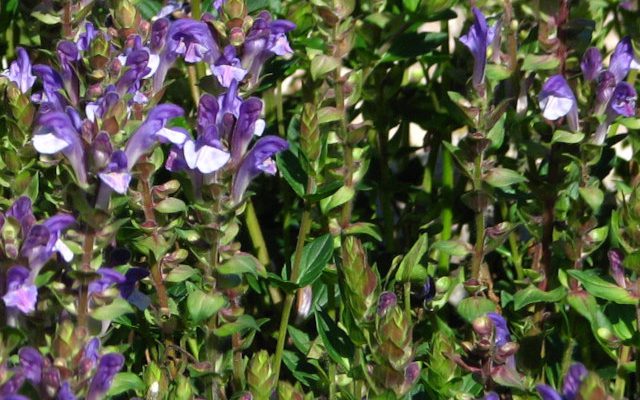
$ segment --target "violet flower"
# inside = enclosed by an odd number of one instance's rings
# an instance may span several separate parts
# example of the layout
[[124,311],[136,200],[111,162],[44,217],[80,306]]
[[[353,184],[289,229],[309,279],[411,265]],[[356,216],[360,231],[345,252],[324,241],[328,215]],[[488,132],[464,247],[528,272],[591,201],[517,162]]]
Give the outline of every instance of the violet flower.
[[217,78],[218,81],[223,87],[228,88],[234,80],[240,82],[244,79],[248,72],[242,68],[240,61],[236,56],[235,46],[229,45],[224,48],[223,55],[218,60],[215,65],[211,67],[213,75]]
[[85,31],[79,35],[76,44],[78,50],[83,52],[89,50],[92,40],[97,36],[96,31],[94,25],[90,22],[85,23]]
[[64,381],[66,382],[63,382],[57,394],[56,400],[76,400],[77,398],[73,392],[72,393],[71,387],[68,381]]
[[21,92],[25,94],[29,91],[37,78],[32,73],[32,66],[28,54],[24,48],[18,47],[16,50],[18,58],[11,63],[9,69],[1,74],[0,75],[7,77],[10,81],[14,82]]
[[121,354],[115,353],[109,353],[101,357],[95,374],[91,382],[86,398],[86,400],[96,400],[101,399],[111,386],[114,376],[120,371],[124,365],[124,358]]
[[236,163],[243,157],[254,135],[261,136],[265,126],[265,121],[259,118],[263,108],[263,104],[261,100],[255,97],[251,97],[243,102],[240,106],[238,116],[231,139],[231,157]]
[[65,88],[73,105],[77,105],[79,101],[79,79],[76,73],[77,63],[79,59],[79,54],[77,46],[73,42],[67,41],[61,41],[57,47],[57,52],[61,67],[61,74]]
[[71,225],[75,223],[75,218],[68,214],[64,214],[60,213],[48,219],[43,224],[32,227],[21,248],[21,253],[28,258],[31,271],[30,278],[32,284],[40,270],[49,259],[57,252],[68,262],[73,258],[73,254],[61,239],[61,232],[66,229]]
[[62,152],[69,161],[75,173],[78,182],[83,186],[87,184],[87,175],[84,156],[84,151],[78,128],[70,116],[75,114],[71,112],[52,111],[45,114],[41,114],[38,119],[36,133],[33,138],[33,143],[35,150],[42,154],[51,155]]
[[397,304],[397,296],[392,292],[386,291],[380,294],[378,302],[377,311],[378,316],[383,317],[389,309]]
[[614,76],[617,82],[624,80],[631,68],[632,69],[639,69],[640,66],[635,59],[633,47],[630,37],[626,36],[618,43],[611,56],[608,69]]
[[212,64],[219,58],[220,51],[206,23],[189,19],[181,19],[172,23],[167,34],[166,39],[158,69],[154,77],[153,89],[157,93],[162,87],[166,74],[178,57],[183,57],[186,63],[195,63],[203,61]]
[[243,197],[244,193],[252,179],[253,179],[262,172],[273,175],[276,173],[276,165],[272,158],[275,154],[288,148],[288,143],[283,139],[276,136],[269,136],[261,138],[245,156],[240,163],[239,167],[233,179],[232,188],[232,198],[235,203],[239,203]]
[[584,365],[580,363],[574,363],[569,369],[564,379],[562,395],[548,385],[540,384],[535,387],[543,400],[576,400],[579,392],[580,386],[588,374],[588,372]]
[[124,276],[116,270],[109,268],[101,268],[97,271],[102,277],[89,283],[88,292],[91,295],[99,295],[101,294],[111,287],[118,284],[124,283],[126,280]]
[[635,88],[628,83],[623,81],[617,84],[610,97],[606,111],[606,118],[597,128],[592,142],[598,145],[602,145],[606,138],[610,124],[619,116],[630,117],[635,116],[636,110],[636,104],[637,94]]
[[505,318],[501,315],[495,312],[487,313],[487,317],[493,322],[494,328],[494,336],[495,344],[499,347],[511,341],[510,335]]
[[250,76],[250,86],[256,85],[265,62],[271,57],[275,55],[282,56],[288,55],[293,53],[286,36],[287,33],[295,29],[296,25],[288,20],[272,20],[271,16],[268,12],[264,11],[258,15],[246,37],[243,47],[243,52],[241,62],[242,67],[247,70]]
[[477,88],[481,86],[484,80],[485,71],[487,59],[487,51],[488,47],[493,40],[496,32],[495,27],[489,27],[483,14],[478,8],[473,7],[472,10],[475,20],[468,33],[459,39],[471,52],[474,59],[473,82],[473,86]]
[[102,182],[103,182],[116,192],[120,194],[126,194],[132,177],[129,172],[126,154],[122,151],[117,151],[112,154],[110,162],[104,170],[98,174]]
[[146,119],[129,139],[124,150],[128,164],[129,171],[131,170],[141,156],[149,151],[158,142],[170,142],[178,145],[182,145],[187,140],[188,136],[184,131],[178,128],[167,128],[166,125],[170,119],[182,116],[185,113],[181,107],[171,104],[160,104],[150,111]]
[[607,71],[602,71],[599,75],[597,79],[596,92],[596,98],[594,108],[596,116],[602,114],[606,109],[610,99],[616,86],[616,82],[615,77],[611,72]]
[[20,362],[20,366],[25,378],[35,385],[39,384],[42,378],[42,372],[44,365],[44,358],[38,350],[32,347],[22,347],[18,353]]
[[591,81],[596,79],[600,73],[602,69],[602,57],[600,51],[594,47],[590,47],[584,54],[580,65],[584,77],[586,81]]
[[39,113],[43,114],[47,112],[42,110],[47,110],[64,111],[64,109],[67,104],[65,97],[61,93],[64,84],[62,78],[59,73],[49,66],[37,64],[39,65],[33,65],[32,70],[37,77],[42,81],[43,87],[43,92],[32,95],[32,101],[40,105]]
[[20,310],[19,311],[24,314],[29,314],[35,311],[35,307],[37,300],[37,289],[35,285],[27,283],[27,280],[29,276],[29,270],[22,266],[12,266],[7,273],[7,292],[2,298],[7,308]]
[[610,270],[611,275],[619,286],[626,289],[627,285],[627,282],[622,264],[624,257],[623,253],[618,249],[612,249],[607,252],[609,262]]
[[579,130],[578,113],[577,102],[573,93],[567,82],[563,76],[558,74],[551,77],[544,83],[542,90],[538,97],[543,117],[549,120],[555,121],[562,117],[567,116],[569,127],[574,131]]

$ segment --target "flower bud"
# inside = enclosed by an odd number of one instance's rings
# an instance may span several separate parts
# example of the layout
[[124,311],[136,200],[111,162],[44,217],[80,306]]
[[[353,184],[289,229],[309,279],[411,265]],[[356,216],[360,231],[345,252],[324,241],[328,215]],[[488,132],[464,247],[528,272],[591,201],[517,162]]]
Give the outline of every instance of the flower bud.
[[391,307],[395,307],[397,304],[397,296],[392,292],[383,292],[380,296],[378,301],[377,314],[382,318]]
[[246,14],[246,10],[244,0],[227,0],[224,4],[223,8],[226,15],[231,19],[243,19]]
[[134,28],[136,25],[136,20],[137,12],[135,6],[128,0],[118,0],[114,12],[114,19],[117,27],[122,28]]
[[379,325],[378,329],[379,347],[378,351],[381,357],[387,361],[395,370],[402,370],[413,357],[412,328],[408,319],[400,307],[396,306],[389,310]]
[[299,383],[294,386],[288,382],[284,381],[285,382],[279,382],[277,391],[278,399],[304,400],[304,392],[299,388]]
[[345,239],[342,249],[342,266],[341,271],[344,276],[344,287],[346,302],[350,309],[356,321],[362,321],[370,319],[375,309],[377,299],[376,292],[378,285],[378,277],[368,264],[365,252],[360,241],[352,236],[350,236]]
[[173,394],[171,398],[178,400],[188,400],[193,398],[193,389],[189,380],[189,379],[182,375],[178,375],[177,384],[174,390]]
[[270,398],[271,393],[275,386],[275,380],[276,378],[273,372],[272,361],[267,351],[263,350],[252,356],[248,369],[247,380],[248,387],[256,400],[265,400]]
[[491,335],[492,330],[493,328],[493,324],[489,318],[485,316],[479,317],[474,320],[472,326],[473,324],[473,329],[475,333],[481,337],[485,337]]
[[42,374],[42,383],[45,390],[49,397],[53,398],[57,392],[60,386],[60,372],[56,367],[50,366],[44,368]]

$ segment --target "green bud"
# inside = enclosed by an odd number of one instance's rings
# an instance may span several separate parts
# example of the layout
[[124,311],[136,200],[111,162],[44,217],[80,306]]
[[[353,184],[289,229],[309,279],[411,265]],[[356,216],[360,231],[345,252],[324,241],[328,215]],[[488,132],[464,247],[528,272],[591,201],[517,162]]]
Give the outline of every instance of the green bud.
[[4,251],[7,257],[14,259],[18,258],[19,252],[20,244],[19,240],[20,224],[17,220],[11,217],[6,217],[5,222],[2,228],[2,236]]
[[582,382],[579,389],[579,393],[577,398],[585,400],[593,400],[608,399],[607,393],[604,384],[598,375],[590,371],[587,376]]
[[193,389],[189,379],[182,375],[178,375],[177,384],[173,391],[171,398],[178,400],[188,400],[193,398]]
[[8,85],[6,93],[13,116],[17,122],[18,125],[21,129],[26,130],[30,127],[33,121],[35,110],[28,97],[20,91],[18,87],[13,83]]
[[352,236],[348,236],[345,240],[342,249],[342,266],[341,271],[344,276],[344,293],[346,297],[346,302],[356,321],[363,321],[370,320],[376,310],[377,302],[378,277],[368,264],[366,254],[360,241],[356,238]]
[[399,306],[396,306],[388,312],[378,326],[378,336],[379,344],[378,353],[397,371],[403,370],[406,365],[411,361],[413,356],[412,327],[409,320]]
[[474,320],[472,326],[473,324],[473,329],[475,333],[482,337],[489,336],[493,329],[493,325],[491,321],[488,317],[484,316],[483,317],[479,317]]
[[97,35],[91,43],[89,52],[90,58],[90,63],[93,68],[101,68],[105,65],[108,60],[109,52],[109,43],[103,35]]
[[250,361],[247,376],[247,383],[250,390],[253,395],[255,400],[265,400],[269,399],[276,383],[275,380],[276,378],[272,366],[272,360],[267,351],[263,350],[253,355]]
[[136,20],[137,12],[135,6],[128,0],[118,0],[115,7],[114,14],[115,23],[118,28],[134,28],[136,25]]
[[229,18],[229,19],[233,19],[237,18],[242,20],[246,14],[246,8],[243,0],[227,0],[224,4],[223,8],[225,13]]
[[314,104],[305,102],[302,116],[300,137],[301,147],[303,152],[307,158],[307,159],[313,162],[319,159],[321,149],[320,132],[318,123],[317,110]]
[[277,391],[278,395],[278,399],[304,400],[304,393],[300,387],[300,384],[298,383],[294,386],[288,382],[284,381],[279,382]]

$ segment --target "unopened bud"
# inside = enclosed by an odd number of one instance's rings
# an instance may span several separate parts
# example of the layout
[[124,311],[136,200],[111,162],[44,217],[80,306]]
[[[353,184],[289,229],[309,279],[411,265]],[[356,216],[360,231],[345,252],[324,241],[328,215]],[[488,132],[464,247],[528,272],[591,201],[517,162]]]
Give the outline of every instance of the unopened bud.
[[479,317],[474,320],[472,325],[475,333],[481,337],[487,337],[491,335],[493,328],[493,324],[489,318],[485,316]]
[[397,305],[397,296],[392,292],[383,292],[380,296],[378,301],[377,314],[382,318],[390,308]]
[[247,383],[252,395],[253,395],[256,400],[270,399],[271,393],[275,386],[275,377],[272,366],[272,361],[267,351],[263,350],[253,355],[249,364],[247,378]]
[[135,6],[131,4],[129,0],[119,0],[117,3],[114,14],[116,25],[120,28],[134,28],[136,24],[136,18],[137,12]]
[[412,328],[408,319],[400,307],[396,306],[389,310],[384,318],[381,322],[378,329],[378,335],[380,343],[379,352],[381,356],[396,370],[402,370],[411,359],[413,355]]
[[223,8],[226,15],[231,19],[243,19],[246,14],[246,12],[244,0],[227,0],[224,4]]

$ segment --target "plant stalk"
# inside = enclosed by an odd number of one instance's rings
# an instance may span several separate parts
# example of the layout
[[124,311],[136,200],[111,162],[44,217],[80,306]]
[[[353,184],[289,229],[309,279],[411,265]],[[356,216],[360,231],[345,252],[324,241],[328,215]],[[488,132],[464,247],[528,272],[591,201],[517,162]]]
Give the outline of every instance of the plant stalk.
[[[477,280],[479,277],[481,267],[484,255],[484,246],[485,226],[484,211],[483,207],[478,207],[481,209],[476,211],[475,217],[476,235],[476,241],[472,259],[471,270],[471,278]],[[474,189],[479,193],[482,183],[482,173],[483,153],[481,152],[475,157],[473,183]]]

